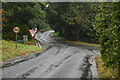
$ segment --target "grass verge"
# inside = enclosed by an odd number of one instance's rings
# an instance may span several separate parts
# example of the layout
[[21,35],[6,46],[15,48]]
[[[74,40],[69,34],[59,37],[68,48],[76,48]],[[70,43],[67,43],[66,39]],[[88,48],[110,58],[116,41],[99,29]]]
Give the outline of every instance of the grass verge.
[[0,59],[1,57],[2,61],[13,58],[18,56],[27,55],[35,52],[42,51],[42,48],[32,45],[30,45],[18,44],[18,48],[16,50],[15,46],[15,42],[13,41],[7,41],[3,40],[2,43],[2,54],[0,54]]
[[65,41],[66,43],[70,43],[74,44],[83,45],[94,46],[98,46],[99,47],[101,45],[97,44],[89,43],[78,41]]
[[52,33],[51,36],[55,39],[63,40],[66,42],[66,43],[70,43],[79,45],[83,45],[92,46],[96,46],[100,47],[100,45],[98,44],[89,43],[80,41],[71,41],[65,40],[63,39],[65,38],[63,38],[59,36],[59,32],[54,32],[56,33]]
[[[0,56],[2,55],[2,40],[0,40]],[[0,61],[2,61],[2,58],[0,57]]]
[[[118,69],[113,69],[111,67],[107,67],[104,65],[104,61],[102,60],[101,55],[98,55],[95,60],[96,60],[96,66],[97,66],[98,73],[99,77],[101,80],[107,80],[109,78],[109,80],[120,80],[120,77],[118,78],[118,72],[119,70]],[[115,78],[115,79],[112,79]],[[118,78],[118,79],[117,79]]]
[[36,40],[33,40],[29,41],[25,41],[24,45],[25,44],[30,45],[34,45],[34,44],[39,42]]

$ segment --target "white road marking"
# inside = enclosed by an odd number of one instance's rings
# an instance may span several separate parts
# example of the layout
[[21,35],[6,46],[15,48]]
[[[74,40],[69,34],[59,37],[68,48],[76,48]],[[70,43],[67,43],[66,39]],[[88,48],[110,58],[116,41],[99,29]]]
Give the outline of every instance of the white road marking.
[[41,37],[39,38],[47,42],[51,42]]
[[42,47],[39,42],[38,45],[40,47]]
[[66,51],[63,53],[67,53],[70,48],[69,46]]
[[37,47],[41,47],[40,43],[36,43],[36,45]]

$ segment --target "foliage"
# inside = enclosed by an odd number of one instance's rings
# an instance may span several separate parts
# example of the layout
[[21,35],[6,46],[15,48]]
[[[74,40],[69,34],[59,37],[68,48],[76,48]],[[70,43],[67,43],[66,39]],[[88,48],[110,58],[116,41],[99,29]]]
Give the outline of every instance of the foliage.
[[46,3],[40,2],[42,3],[32,2],[25,2],[27,3],[22,2],[18,3],[20,2],[14,2],[8,3],[10,2],[4,2],[2,7],[4,12],[3,13],[3,19],[6,18],[7,18],[7,22],[4,21],[3,24],[6,26],[3,26],[3,39],[13,40],[16,38],[12,35],[14,35],[13,30],[13,28],[17,26],[20,27],[20,33],[17,35],[21,38],[19,39],[22,39],[22,35],[29,35],[29,39],[30,37],[28,29],[31,28],[35,27],[37,24],[45,22],[42,20],[44,19],[46,15],[44,10],[43,7],[45,7]]
[[52,30],[51,27],[47,27],[43,29],[45,29],[45,31],[49,31]]
[[56,29],[54,30],[60,33],[60,36],[64,37],[65,39],[72,40],[76,40],[83,39],[87,41],[86,38],[89,39],[90,42],[96,42],[97,44],[97,39],[98,35],[95,34],[96,32],[91,24],[94,19],[93,20],[94,14],[94,9],[92,5],[94,4],[92,3],[52,3],[47,12],[48,13],[47,15],[48,21],[49,19],[49,25],[50,23],[52,27],[53,25],[53,29]]
[[52,37],[57,40],[64,40],[64,38],[62,37],[60,37],[60,33],[59,32],[55,32],[51,34]]
[[120,60],[120,56],[119,55],[120,51],[119,48],[120,44],[119,41],[120,37],[119,36],[120,34],[119,29],[120,27],[119,22],[120,24],[119,20],[120,22],[119,17],[120,17],[119,10],[119,3],[99,3],[99,6],[96,7],[97,11],[98,9],[98,14],[96,16],[95,28],[100,35],[100,39],[101,51],[100,51],[102,55],[102,59],[105,61],[105,65],[110,67],[117,68],[118,68]]

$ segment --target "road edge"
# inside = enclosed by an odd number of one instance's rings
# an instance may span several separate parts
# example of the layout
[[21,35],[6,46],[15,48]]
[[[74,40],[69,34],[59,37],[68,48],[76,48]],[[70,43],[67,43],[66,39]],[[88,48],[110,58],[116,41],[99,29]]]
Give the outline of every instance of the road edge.
[[0,68],[3,68],[15,65],[15,64],[26,61],[33,58],[38,56],[45,52],[46,51],[53,46],[48,46],[47,48],[41,51],[40,51],[26,55],[15,57],[15,60],[9,60],[5,62],[1,61],[3,62],[0,62]]

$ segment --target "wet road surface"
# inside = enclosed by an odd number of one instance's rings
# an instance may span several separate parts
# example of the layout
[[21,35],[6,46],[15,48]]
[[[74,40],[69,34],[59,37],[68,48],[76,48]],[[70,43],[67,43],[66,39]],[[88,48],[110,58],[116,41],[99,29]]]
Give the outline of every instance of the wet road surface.
[[37,33],[36,37],[35,38],[41,42],[43,45],[41,46],[47,49],[43,52],[38,54],[41,54],[33,57],[13,65],[11,65],[7,67],[3,67],[2,70],[2,77],[5,78],[98,78],[98,75],[96,66],[95,62],[93,58],[97,55],[99,54],[99,48],[87,46],[82,46],[72,45],[68,44],[60,43],[57,41],[51,38],[49,35],[52,31],[47,31],[49,32],[41,33]]

